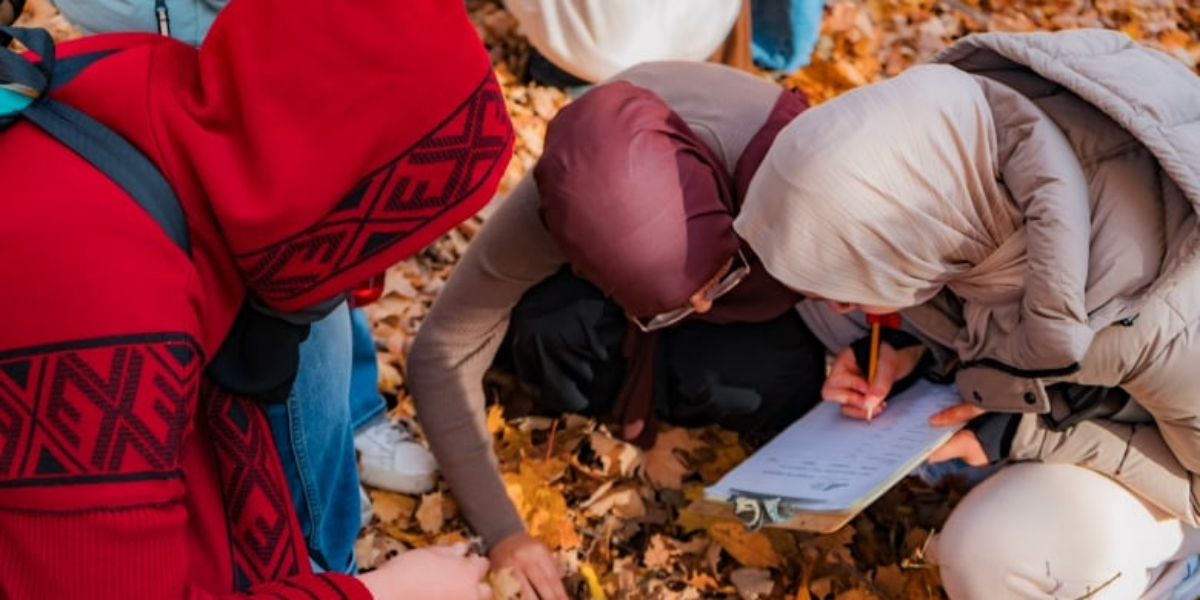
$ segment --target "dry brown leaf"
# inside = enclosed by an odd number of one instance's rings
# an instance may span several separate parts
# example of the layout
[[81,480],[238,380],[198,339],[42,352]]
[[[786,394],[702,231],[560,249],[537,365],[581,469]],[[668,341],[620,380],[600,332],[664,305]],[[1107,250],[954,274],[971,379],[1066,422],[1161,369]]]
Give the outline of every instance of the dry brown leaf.
[[688,457],[690,452],[701,446],[702,442],[694,438],[688,429],[680,427],[668,427],[659,433],[653,447],[645,451],[644,466],[647,479],[658,489],[681,490],[683,486],[683,478],[693,473],[694,469],[690,466]]
[[661,535],[653,535],[649,545],[643,554],[643,565],[648,568],[669,568],[677,553],[674,551],[666,537]]
[[409,545],[381,530],[381,533],[368,532],[356,542],[355,549],[357,563],[359,570],[366,570],[376,568],[384,562],[391,556],[407,550]]
[[822,577],[812,581],[808,587],[811,597],[818,599],[822,599],[826,598],[832,593],[833,585],[833,579],[830,577]]
[[854,525],[847,525],[833,532],[821,535],[811,540],[806,544],[806,548],[811,548],[821,553],[827,561],[853,563],[854,561],[850,551],[856,531]]
[[632,477],[635,472],[643,463],[644,455],[636,446],[614,438],[606,432],[594,431],[588,436],[589,444],[601,463],[603,476],[627,478]]
[[732,557],[742,566],[764,568],[779,567],[782,563],[781,558],[769,539],[760,531],[747,532],[741,523],[717,522],[710,527],[709,532],[713,539]]
[[443,494],[439,491],[424,495],[416,512],[416,518],[421,530],[428,534],[433,534],[438,532],[443,528],[447,511],[445,510]]
[[886,600],[875,594],[867,588],[857,587],[840,593],[835,596],[833,600]]
[[720,586],[719,582],[708,572],[695,572],[688,577],[687,581],[689,586],[700,591],[708,591],[718,589]]
[[902,597],[906,586],[907,578],[898,565],[893,563],[882,566],[876,569],[872,578],[872,583],[889,597],[894,598],[898,598]]
[[751,568],[741,568],[731,571],[729,578],[734,585],[741,600],[757,600],[770,596],[774,589],[775,585],[771,572],[765,569]]
[[403,376],[395,364],[391,362],[377,361],[377,365],[379,373],[379,383],[382,389],[395,389],[401,386],[404,382]]
[[614,487],[604,486],[579,506],[589,517],[601,517],[610,513],[618,518],[629,520],[642,520],[646,516],[647,508],[637,485],[626,483]]
[[739,440],[739,434],[733,431],[723,430],[715,430],[715,441],[693,451],[698,473],[705,485],[714,483],[734,467],[744,461],[747,455]]

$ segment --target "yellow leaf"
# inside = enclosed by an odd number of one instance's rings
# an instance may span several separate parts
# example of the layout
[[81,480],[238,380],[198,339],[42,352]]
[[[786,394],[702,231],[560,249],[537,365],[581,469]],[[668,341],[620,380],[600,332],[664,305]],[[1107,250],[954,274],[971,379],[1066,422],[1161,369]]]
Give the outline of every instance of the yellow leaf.
[[506,424],[503,414],[503,410],[499,403],[489,406],[486,417],[486,426],[488,431],[494,436],[499,434],[505,430]]
[[417,505],[416,500],[412,497],[384,490],[371,490],[369,495],[371,500],[373,512],[383,522],[395,523],[402,527],[406,526],[408,520],[412,517]]
[[704,497],[706,493],[706,483],[692,481],[686,483],[683,487],[683,496],[686,501],[691,502]]
[[607,597],[596,573],[590,564],[585,562],[580,564],[580,573],[586,582],[592,600],[607,600]]
[[425,536],[419,534],[411,533],[391,524],[383,524],[380,528],[387,536],[395,540],[402,542],[411,546],[421,546],[425,545]]
[[742,526],[740,521],[733,517],[708,514],[685,508],[679,511],[678,516],[675,521],[675,525],[683,532],[689,532],[703,530],[708,530],[717,523],[723,522],[727,522]]
[[487,579],[493,593],[493,600],[520,600],[521,585],[521,581],[511,568],[507,567],[503,567],[489,572]]
[[579,546],[581,539],[568,515],[567,503],[562,493],[556,486],[550,485],[545,475],[557,473],[561,475],[566,463],[560,460],[554,459],[548,461],[528,461],[521,463],[518,473],[504,473],[503,477],[509,495],[532,535],[554,550],[568,550]]

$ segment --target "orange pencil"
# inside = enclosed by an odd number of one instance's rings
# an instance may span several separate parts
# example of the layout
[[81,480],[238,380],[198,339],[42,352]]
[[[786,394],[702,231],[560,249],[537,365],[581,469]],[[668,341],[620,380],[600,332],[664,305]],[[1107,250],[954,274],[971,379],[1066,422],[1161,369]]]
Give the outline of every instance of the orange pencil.
[[[873,384],[879,361],[881,323],[877,320],[873,320],[871,324],[871,336],[869,350],[869,355],[867,379],[869,385]],[[874,406],[867,408],[866,421],[870,422],[873,416]]]
[[[866,321],[871,327],[867,380],[869,385],[873,384],[876,377],[881,347],[881,327],[899,328],[901,324],[899,313],[889,313],[887,314],[866,314]],[[875,408],[871,406],[868,411],[866,416],[869,423],[873,415]]]

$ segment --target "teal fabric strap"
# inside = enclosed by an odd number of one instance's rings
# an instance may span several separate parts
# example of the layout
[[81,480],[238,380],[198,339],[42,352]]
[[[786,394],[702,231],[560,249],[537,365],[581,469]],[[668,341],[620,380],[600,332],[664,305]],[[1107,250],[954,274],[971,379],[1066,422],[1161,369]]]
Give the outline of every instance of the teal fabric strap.
[[28,96],[0,86],[0,115],[9,115],[17,113],[26,108],[32,102],[32,98]]

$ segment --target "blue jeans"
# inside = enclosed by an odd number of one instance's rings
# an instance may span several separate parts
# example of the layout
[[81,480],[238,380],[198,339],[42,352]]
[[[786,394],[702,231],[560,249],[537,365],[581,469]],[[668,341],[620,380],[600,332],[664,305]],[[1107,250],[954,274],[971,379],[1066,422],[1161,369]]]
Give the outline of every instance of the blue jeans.
[[368,423],[378,418],[385,412],[386,404],[378,390],[379,373],[376,361],[376,351],[368,320],[363,309],[351,309],[349,312],[351,324],[352,342],[352,360],[349,395],[351,422],[356,432]]
[[[342,305],[321,320],[313,323],[309,338],[301,345],[299,372],[287,403],[268,406],[267,413],[300,524],[313,562],[320,570],[353,574],[356,570],[354,545],[361,527],[360,488],[353,438],[354,428],[384,411],[384,404],[375,387],[376,368],[373,348],[371,344],[369,369],[356,365],[362,357],[353,346],[358,335],[352,332],[352,321],[346,306]],[[367,384],[355,381],[355,376],[368,378],[373,396],[351,394],[351,389],[364,390]],[[371,342],[369,331],[365,331],[367,344]],[[363,317],[357,327],[366,326]]]
[[765,69],[790,73],[808,64],[818,38],[825,4],[823,0],[751,0],[752,42],[752,53],[755,64]]

